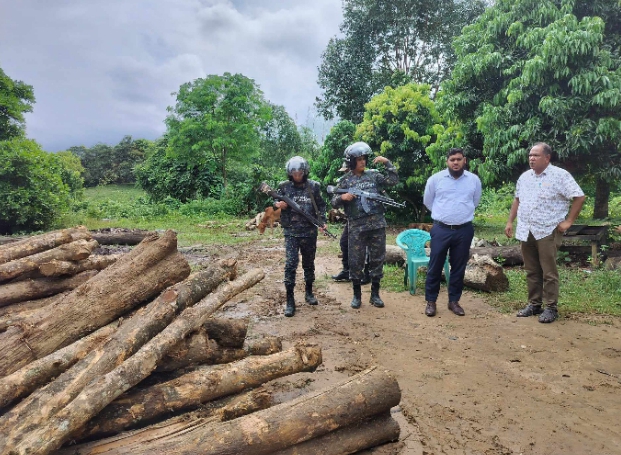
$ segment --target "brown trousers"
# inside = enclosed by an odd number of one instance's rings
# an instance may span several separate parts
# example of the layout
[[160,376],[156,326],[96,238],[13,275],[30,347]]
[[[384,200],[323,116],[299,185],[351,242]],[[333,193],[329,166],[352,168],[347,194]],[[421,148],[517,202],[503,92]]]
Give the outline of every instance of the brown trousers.
[[552,234],[537,241],[530,232],[526,242],[521,242],[521,250],[527,275],[528,300],[531,305],[540,305],[544,304],[549,308],[556,309],[558,301],[559,291],[559,275],[556,262],[557,258],[557,252],[562,242],[562,234],[555,228]]

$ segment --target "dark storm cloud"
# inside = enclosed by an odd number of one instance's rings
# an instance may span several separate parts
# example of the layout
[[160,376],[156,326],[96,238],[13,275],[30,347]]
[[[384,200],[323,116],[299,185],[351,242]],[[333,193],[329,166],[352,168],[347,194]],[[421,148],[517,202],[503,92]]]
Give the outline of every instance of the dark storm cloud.
[[0,17],[0,67],[11,77],[33,85],[37,102],[27,118],[28,135],[37,140],[48,150],[61,150],[73,145],[91,145],[98,142],[116,143],[125,135],[154,139],[163,133],[167,107],[175,103],[171,92],[176,92],[181,84],[210,74],[241,73],[255,80],[271,102],[283,105],[299,123],[304,123],[318,90],[315,79],[320,56],[330,37],[337,33],[341,12],[341,0],[302,1],[150,0],[91,2],[76,0],[48,1],[23,0],[4,3]]

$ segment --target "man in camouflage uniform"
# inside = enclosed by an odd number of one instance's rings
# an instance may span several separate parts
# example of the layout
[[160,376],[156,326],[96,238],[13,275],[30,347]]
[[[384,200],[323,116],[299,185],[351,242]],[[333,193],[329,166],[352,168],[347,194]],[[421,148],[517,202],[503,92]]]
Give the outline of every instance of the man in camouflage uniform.
[[[348,221],[349,240],[348,245],[348,257],[354,296],[350,306],[356,309],[361,307],[361,281],[364,276],[365,255],[368,247],[369,257],[369,273],[371,280],[371,294],[370,303],[374,306],[380,308],[385,306],[379,295],[380,283],[382,276],[386,250],[386,223],[384,215],[385,210],[383,205],[378,201],[368,200],[368,211],[364,210],[361,199],[350,193],[335,194],[331,203],[334,208],[344,208]],[[398,181],[398,173],[393,164],[386,158],[382,156],[375,157],[372,164],[383,163],[386,168],[386,175],[375,170],[366,170],[368,159],[372,152],[368,144],[361,142],[356,142],[348,147],[344,152],[349,166],[350,172],[341,179],[337,185],[339,189],[353,188],[372,193],[381,194],[385,187],[396,185]]]
[[[286,257],[284,280],[287,296],[285,316],[290,317],[295,314],[294,290],[296,279],[296,272],[298,265],[300,252],[302,256],[302,264],[306,286],[305,291],[305,301],[311,305],[317,305],[318,301],[313,294],[312,285],[315,279],[315,268],[314,263],[316,251],[318,228],[302,215],[291,209],[285,201],[277,201],[274,206],[282,209],[280,222],[284,230]],[[295,155],[285,164],[289,181],[280,182],[277,192],[298,204],[303,211],[320,221],[323,229],[325,228],[326,203],[321,196],[319,183],[308,179],[309,165],[305,159]]]

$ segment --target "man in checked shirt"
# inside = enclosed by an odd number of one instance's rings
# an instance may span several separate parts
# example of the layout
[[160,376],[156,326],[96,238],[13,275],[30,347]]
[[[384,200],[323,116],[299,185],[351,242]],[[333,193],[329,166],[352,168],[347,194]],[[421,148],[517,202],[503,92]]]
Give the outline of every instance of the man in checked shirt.
[[518,318],[539,315],[539,323],[551,323],[558,318],[559,275],[556,263],[557,251],[562,242],[562,236],[571,226],[579,214],[585,199],[584,193],[569,172],[550,164],[552,153],[551,146],[542,142],[534,144],[529,153],[529,164],[531,169],[523,173],[518,180],[514,199],[505,229],[506,236],[510,238],[513,234],[513,222],[517,216],[516,238],[521,241],[521,249],[527,274],[528,305],[517,313]]

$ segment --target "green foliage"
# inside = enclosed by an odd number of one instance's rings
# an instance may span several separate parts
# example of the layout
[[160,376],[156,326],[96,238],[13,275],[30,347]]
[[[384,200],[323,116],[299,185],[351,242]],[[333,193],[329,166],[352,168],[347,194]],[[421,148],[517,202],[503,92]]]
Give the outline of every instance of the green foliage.
[[31,112],[35,99],[32,85],[28,85],[21,81],[15,81],[8,77],[0,67],[0,141],[6,140],[24,135],[25,125],[24,113]]
[[435,86],[449,74],[454,60],[451,42],[460,32],[463,26],[472,22],[484,9],[484,2],[479,0],[433,0],[345,0],[343,4],[343,22],[340,27],[343,38],[332,38],[322,56],[322,62],[319,68],[318,84],[323,90],[322,96],[317,99],[316,105],[323,116],[328,119],[334,116],[357,123],[363,119],[364,104],[385,87],[402,85],[410,82],[429,83]]
[[472,152],[473,164],[484,183],[491,184],[514,179],[525,167],[528,151],[534,142],[541,141],[549,143],[565,166],[574,173],[593,175],[602,182],[612,182],[621,176],[621,155],[618,148],[621,141],[621,60],[620,54],[621,13],[616,0],[572,1],[499,0],[474,24],[465,28],[463,34],[455,42],[457,61],[452,78],[443,85],[442,110],[454,122],[463,125],[464,141]]
[[261,150],[257,160],[255,162],[266,169],[283,167],[287,160],[292,156],[303,154],[302,143],[302,139],[295,123],[288,114],[283,106],[271,105],[271,118],[261,129]]
[[317,159],[312,163],[311,168],[312,174],[316,180],[322,183],[322,187],[335,184],[336,180],[343,176],[343,172],[339,172],[343,161],[344,151],[350,144],[354,142],[354,136],[356,127],[353,123],[347,120],[342,120],[334,125],[327,136],[321,148]]
[[265,101],[262,93],[254,81],[240,74],[225,73],[223,76],[211,75],[206,78],[183,84],[178,91],[175,106],[167,108],[170,114],[166,119],[169,154],[180,159],[183,163],[197,169],[207,167],[211,170],[217,170],[222,183],[226,188],[229,172],[240,166],[246,166],[258,156],[261,142],[260,131],[271,117],[271,110]]
[[375,96],[365,107],[364,120],[357,126],[356,137],[370,145],[374,152],[390,159],[398,168],[400,175],[400,183],[391,191],[397,193],[400,200],[408,201],[409,209],[415,211],[414,216],[419,219],[425,183],[431,172],[432,166],[425,148],[435,140],[437,131],[441,128],[440,119],[433,102],[430,98],[430,89],[429,85],[408,84],[395,88],[387,87],[383,92]]
[[60,168],[62,180],[69,190],[69,194],[75,202],[81,199],[83,195],[84,184],[84,180],[82,176],[84,173],[84,169],[79,158],[69,151],[63,151],[53,154],[54,158],[58,161]]
[[13,233],[23,231],[33,231],[49,228],[60,214],[68,208],[71,199],[68,185],[63,182],[63,175],[68,169],[62,165],[62,161],[53,155],[43,151],[35,141],[19,138],[15,138],[7,141],[0,141],[0,233]]
[[213,192],[218,196],[220,192],[221,181],[217,173],[216,164],[212,161],[207,161],[201,165],[178,156],[173,156],[167,153],[167,140],[165,137],[156,141],[147,151],[147,157],[143,164],[136,165],[135,172],[137,184],[143,189],[156,201],[162,201],[170,197],[182,202],[209,197]]
[[115,147],[100,143],[90,148],[82,146],[71,147],[68,151],[79,157],[84,169],[84,184],[88,187],[100,185],[134,183],[135,179],[133,170],[136,165],[141,164],[144,160],[147,149],[152,146],[152,142],[144,139],[132,140],[131,136],[125,136]]

